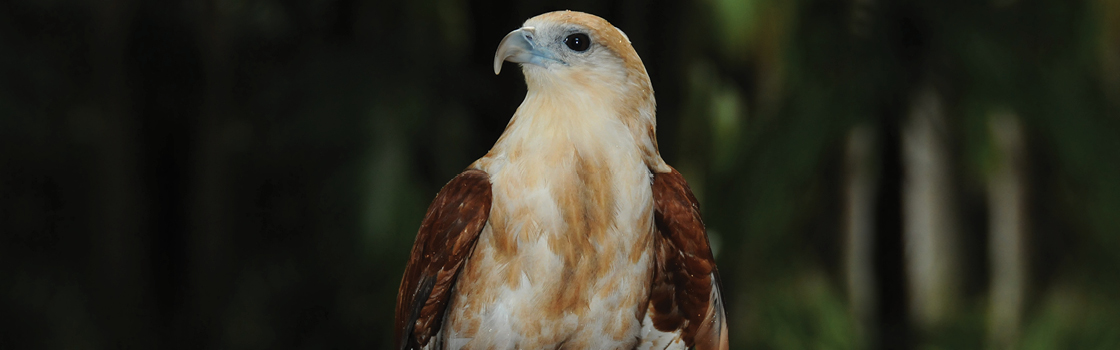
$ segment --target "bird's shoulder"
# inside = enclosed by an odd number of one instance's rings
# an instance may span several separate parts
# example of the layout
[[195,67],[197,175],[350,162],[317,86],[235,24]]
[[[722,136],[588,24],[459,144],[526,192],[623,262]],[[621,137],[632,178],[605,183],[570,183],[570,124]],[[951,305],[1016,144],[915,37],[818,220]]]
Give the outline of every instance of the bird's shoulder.
[[650,299],[643,327],[648,335],[642,342],[661,349],[669,346],[702,349],[728,349],[726,320],[721,293],[719,276],[700,212],[699,204],[682,175],[670,167],[668,172],[654,172],[652,182],[654,206],[654,216],[656,229],[654,254],[655,262],[653,281],[650,287]]
[[480,232],[488,221],[492,200],[492,190],[489,176],[485,171],[471,169],[461,173],[443,187],[430,205],[418,231],[398,294],[395,328],[398,349],[422,348],[439,332],[444,314],[460,269],[473,250]]

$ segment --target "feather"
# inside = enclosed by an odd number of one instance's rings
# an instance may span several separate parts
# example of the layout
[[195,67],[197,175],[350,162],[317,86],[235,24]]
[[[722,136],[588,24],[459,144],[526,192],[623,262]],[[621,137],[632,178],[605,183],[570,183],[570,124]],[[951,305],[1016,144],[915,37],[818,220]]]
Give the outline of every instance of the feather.
[[653,180],[653,195],[655,211],[655,221],[658,234],[655,240],[656,259],[648,312],[655,328],[660,331],[678,334],[686,347],[696,346],[697,350],[728,349],[725,317],[720,292],[719,277],[700,213],[699,205],[683,176],[674,169],[667,173],[655,173]]
[[398,349],[419,349],[425,347],[432,336],[439,332],[446,306],[460,269],[473,250],[478,237],[489,216],[492,198],[488,174],[479,170],[467,170],[446,184],[429,207],[416,238],[398,295],[396,310],[396,336]]

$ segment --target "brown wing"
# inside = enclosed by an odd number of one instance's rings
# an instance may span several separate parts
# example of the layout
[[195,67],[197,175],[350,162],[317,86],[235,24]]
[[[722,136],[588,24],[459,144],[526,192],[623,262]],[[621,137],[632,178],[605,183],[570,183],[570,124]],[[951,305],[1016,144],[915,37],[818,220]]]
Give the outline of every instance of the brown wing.
[[658,234],[655,240],[655,268],[650,297],[649,316],[657,330],[679,335],[686,347],[700,350],[728,348],[726,320],[721,298],[719,277],[701,216],[698,203],[682,175],[674,169],[668,173],[655,173],[653,179],[653,197],[655,209],[655,222]]
[[452,288],[456,282],[459,270],[474,248],[479,234],[488,220],[492,199],[491,187],[488,174],[479,170],[467,170],[446,184],[431,204],[417,234],[398,294],[395,317],[395,333],[398,349],[418,349],[426,345],[440,329]]

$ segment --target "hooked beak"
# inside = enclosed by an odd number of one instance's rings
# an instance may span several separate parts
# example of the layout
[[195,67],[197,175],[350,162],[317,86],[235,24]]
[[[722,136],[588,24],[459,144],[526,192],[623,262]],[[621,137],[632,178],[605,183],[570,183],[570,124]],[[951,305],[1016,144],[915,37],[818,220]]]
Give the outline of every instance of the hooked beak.
[[515,63],[526,63],[544,67],[545,61],[559,61],[543,48],[539,46],[535,40],[535,27],[523,27],[507,34],[500,43],[493,61],[495,74],[499,75],[504,61],[509,61]]

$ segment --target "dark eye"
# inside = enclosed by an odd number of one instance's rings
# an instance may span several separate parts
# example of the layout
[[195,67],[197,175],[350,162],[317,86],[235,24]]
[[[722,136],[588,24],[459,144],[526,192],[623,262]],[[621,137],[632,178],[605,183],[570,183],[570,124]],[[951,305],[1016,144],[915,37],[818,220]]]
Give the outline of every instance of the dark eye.
[[589,48],[590,44],[590,39],[587,34],[580,33],[576,33],[568,36],[564,39],[564,43],[571,49],[575,51],[585,51]]

